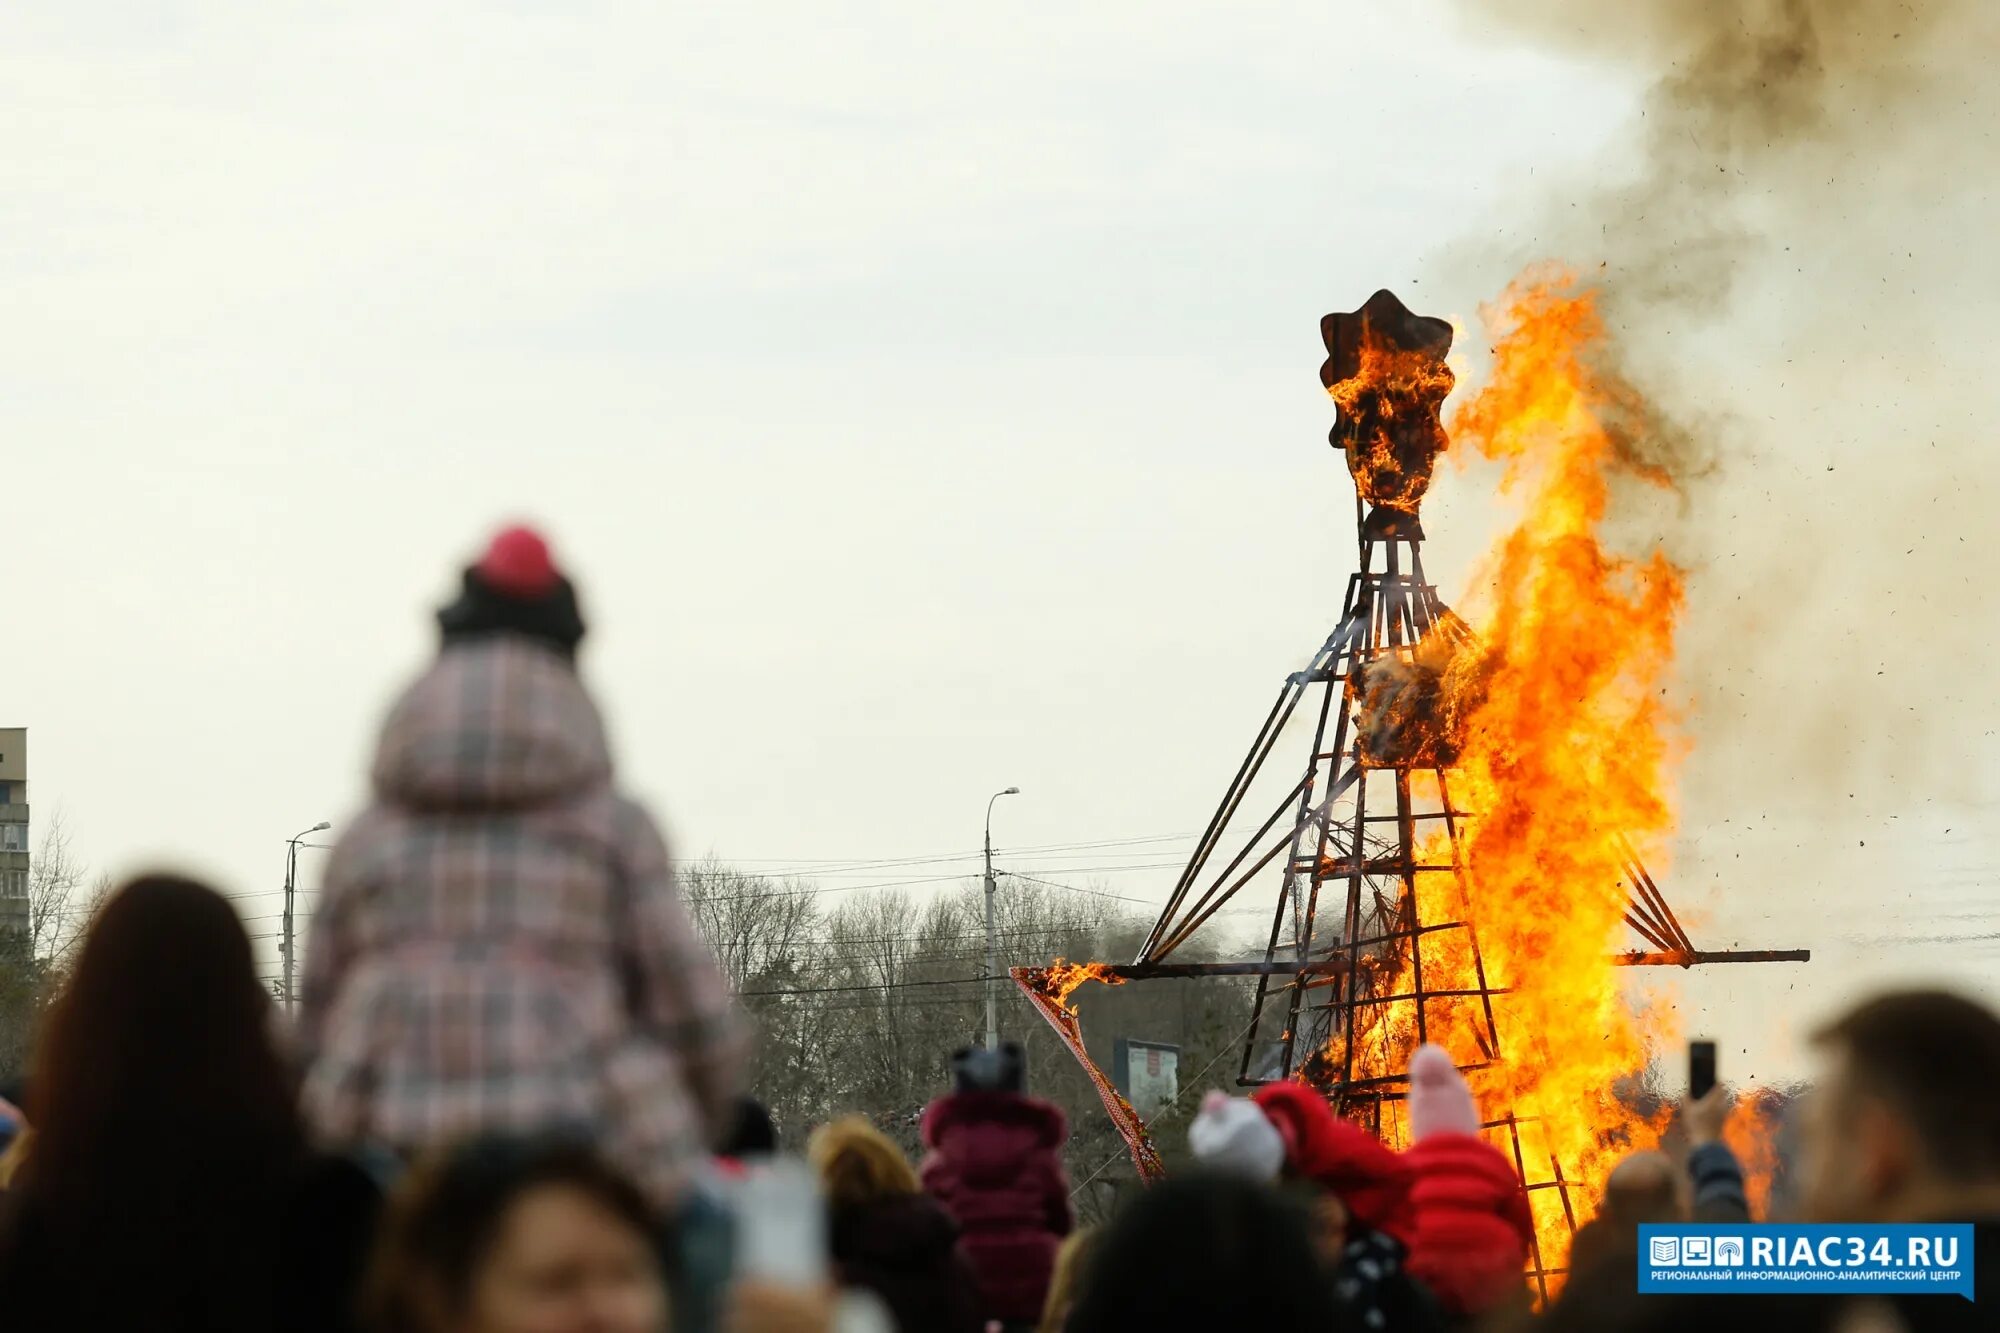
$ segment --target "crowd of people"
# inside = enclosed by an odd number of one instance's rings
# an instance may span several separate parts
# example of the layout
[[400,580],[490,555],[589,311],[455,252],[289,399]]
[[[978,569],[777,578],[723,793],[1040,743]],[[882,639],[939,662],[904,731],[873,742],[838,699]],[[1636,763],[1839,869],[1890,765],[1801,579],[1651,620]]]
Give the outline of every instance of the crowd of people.
[[[274,1015],[239,917],[214,888],[169,874],[132,879],[102,906],[38,1040],[27,1084],[0,1106],[0,1328],[244,1332],[286,1329],[379,1333],[847,1333],[1110,1333],[1251,1326],[1422,1333],[1475,1329],[1642,1330],[1757,1324],[1775,1331],[2000,1328],[1992,1304],[1953,1297],[1641,1296],[1635,1288],[1640,1224],[1751,1218],[1741,1167],[1722,1140],[1726,1094],[1716,1089],[1679,1109],[1691,1146],[1681,1158],[1637,1153],[1614,1170],[1543,1309],[1526,1281],[1534,1221],[1513,1164],[1483,1137],[1481,1112],[1449,1054],[1424,1046],[1409,1067],[1410,1146],[1396,1152],[1297,1083],[1205,1098],[1187,1136],[1195,1167],[1138,1192],[1100,1229],[1076,1227],[1061,1110],[1029,1093],[1017,1048],[967,1049],[922,1119],[920,1163],[864,1117],[837,1119],[788,1144],[741,1084],[745,1043],[726,988],[677,897],[666,849],[644,812],[617,794],[602,726],[572,667],[584,627],[575,592],[532,531],[497,537],[441,617],[443,651],[390,713],[372,769],[375,804],[346,831],[330,863],[295,1023]],[[1911,991],[1864,1002],[1819,1032],[1823,1069],[1799,1130],[1797,1209],[1804,1220],[1973,1222],[1975,1270],[2000,1283],[2000,1016],[1949,992]]]

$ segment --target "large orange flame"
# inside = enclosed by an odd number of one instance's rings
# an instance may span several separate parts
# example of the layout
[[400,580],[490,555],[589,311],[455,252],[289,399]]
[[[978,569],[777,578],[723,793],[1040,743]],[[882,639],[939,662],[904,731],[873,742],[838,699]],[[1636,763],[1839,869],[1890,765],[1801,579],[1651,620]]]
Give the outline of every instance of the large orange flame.
[[1778,1148],[1783,1124],[1784,1108],[1782,1098],[1773,1090],[1765,1089],[1740,1097],[1733,1107],[1724,1128],[1724,1139],[1744,1169],[1746,1190],[1753,1217],[1768,1217],[1773,1186],[1778,1166]]
[[[1558,273],[1521,280],[1483,313],[1494,352],[1490,379],[1452,415],[1454,441],[1504,465],[1502,493],[1519,499],[1522,516],[1483,561],[1469,619],[1478,637],[1476,669],[1443,672],[1443,688],[1467,690],[1456,718],[1450,804],[1464,813],[1457,851],[1468,888],[1463,900],[1446,875],[1419,875],[1416,917],[1423,926],[1464,919],[1474,928],[1492,1004],[1499,1049],[1491,1050],[1483,999],[1469,995],[1426,1004],[1426,1034],[1463,1064],[1489,1120],[1518,1115],[1520,1166],[1528,1180],[1565,1182],[1532,1194],[1544,1265],[1562,1262],[1571,1224],[1584,1221],[1609,1169],[1624,1152],[1656,1143],[1660,1124],[1624,1106],[1615,1091],[1646,1066],[1641,1030],[1660,1036],[1662,1015],[1636,1012],[1609,957],[1620,939],[1625,902],[1620,834],[1657,853],[1674,824],[1669,792],[1676,720],[1664,693],[1682,595],[1681,572],[1660,552],[1636,559],[1608,549],[1601,530],[1614,483],[1622,474],[1661,484],[1667,478],[1631,463],[1624,431],[1643,417],[1630,386],[1593,364],[1593,350],[1605,336],[1591,290]],[[1380,995],[1479,989],[1471,938],[1464,930],[1424,934]],[[1414,1003],[1387,1003],[1357,1012],[1352,1068],[1355,1079],[1401,1075],[1418,1040]],[[1454,849],[1442,833],[1417,854],[1419,864],[1452,864]],[[1393,1143],[1405,1137],[1399,1105],[1390,1102],[1381,1128]],[[1504,1125],[1490,1132],[1511,1157],[1516,1143]]]

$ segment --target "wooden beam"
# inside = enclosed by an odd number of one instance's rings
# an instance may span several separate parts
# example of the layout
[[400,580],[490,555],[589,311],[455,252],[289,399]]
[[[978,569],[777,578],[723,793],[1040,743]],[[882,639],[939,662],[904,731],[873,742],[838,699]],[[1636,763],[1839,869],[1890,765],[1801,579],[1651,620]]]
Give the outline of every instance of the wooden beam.
[[1723,963],[1810,962],[1810,950],[1747,950],[1713,951],[1699,950],[1695,951],[1644,952],[1638,951],[1616,955],[1611,960],[1615,965],[1626,966],[1668,965],[1686,967],[1700,964]]

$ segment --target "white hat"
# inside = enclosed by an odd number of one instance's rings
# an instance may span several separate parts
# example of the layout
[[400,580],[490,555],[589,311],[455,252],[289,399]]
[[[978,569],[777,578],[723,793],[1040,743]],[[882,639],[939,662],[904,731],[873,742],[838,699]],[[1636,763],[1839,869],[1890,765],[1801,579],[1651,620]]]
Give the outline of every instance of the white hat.
[[1285,1154],[1283,1138],[1261,1108],[1248,1099],[1232,1098],[1219,1091],[1210,1091],[1189,1128],[1189,1145],[1197,1160],[1211,1168],[1258,1181],[1274,1181],[1279,1177]]

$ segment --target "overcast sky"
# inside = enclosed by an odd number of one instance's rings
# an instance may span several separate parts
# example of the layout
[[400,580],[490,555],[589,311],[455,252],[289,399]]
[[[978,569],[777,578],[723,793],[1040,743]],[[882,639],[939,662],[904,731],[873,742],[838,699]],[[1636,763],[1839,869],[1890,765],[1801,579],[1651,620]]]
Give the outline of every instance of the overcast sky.
[[[1278,687],[1333,625],[1351,558],[1351,495],[1317,379],[1319,316],[1390,285],[1414,308],[1470,322],[1481,299],[1442,258],[1473,232],[1504,231],[1549,174],[1581,169],[1634,110],[1639,80],[1466,34],[1439,3],[942,5],[475,3],[128,3],[0,9],[0,427],[7,607],[0,723],[28,725],[37,821],[62,810],[88,863],[118,874],[161,860],[210,874],[245,901],[254,934],[274,932],[286,836],[356,809],[379,714],[434,646],[429,614],[494,522],[521,515],[546,525],[581,585],[594,630],[585,650],[629,785],[654,804],[683,855],[713,852],[757,870],[973,852],[988,794],[1018,783],[995,817],[1003,849],[1160,839],[1016,858],[1040,873],[1158,901]],[[1992,985],[2000,973],[1993,943],[1874,944],[1931,935],[1939,901],[1992,933],[1986,738],[1944,816],[1931,791],[1836,822],[1803,810],[1723,827],[1718,812],[1786,805],[1769,782],[1731,784],[1727,749],[1686,761],[1700,792],[1668,892],[1742,945],[1813,945],[1827,960],[1774,981],[1682,977],[1697,1022],[1775,1033],[1852,989],[1847,961]],[[1497,519],[1474,474],[1445,473],[1427,507],[1434,571],[1451,599]],[[1769,880],[1794,842],[1854,847],[1843,899],[1869,921],[1834,921],[1825,888]],[[880,869],[822,875],[828,887],[891,879]],[[915,879],[973,869],[970,860],[892,872]],[[1747,852],[1759,882],[1725,878]]]

